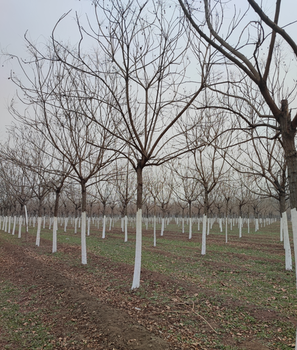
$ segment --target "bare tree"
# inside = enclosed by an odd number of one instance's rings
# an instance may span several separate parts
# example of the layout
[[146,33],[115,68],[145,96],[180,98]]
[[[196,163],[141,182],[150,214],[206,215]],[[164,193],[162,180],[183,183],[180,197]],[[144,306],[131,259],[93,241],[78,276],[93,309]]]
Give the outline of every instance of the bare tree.
[[134,175],[129,168],[129,161],[127,160],[126,164],[119,167],[116,161],[115,180],[115,185],[117,194],[121,209],[120,208],[122,219],[122,230],[124,231],[125,237],[124,241],[127,242],[128,238],[128,233],[127,229],[128,221],[128,206],[135,194],[135,186],[131,185],[132,180]]
[[[193,173],[193,169],[189,169],[189,157],[185,161],[173,164],[172,169],[173,167],[173,172],[175,179],[175,184],[173,187],[173,191],[179,203],[182,201],[186,203],[188,207],[189,231],[189,239],[193,238],[192,237],[192,206],[193,202],[197,200],[200,194],[200,187],[197,182],[195,178],[195,174]],[[183,213],[182,218],[182,230],[184,233],[184,206],[181,205]]]
[[82,200],[81,196],[78,191],[79,191],[77,187],[77,183],[72,182],[66,184],[64,191],[65,196],[70,203],[71,203],[74,208],[74,232],[76,235],[77,231],[77,224],[79,212],[80,209],[81,211],[81,204]]
[[[1,200],[1,209],[2,215],[8,217],[8,227],[7,232],[10,233],[10,227],[12,216],[13,214],[13,227],[11,232],[14,236],[16,225],[17,215],[17,211],[18,203],[23,203],[22,199],[19,197],[24,190],[22,187],[22,192],[18,184],[22,183],[23,172],[22,172],[20,167],[14,163],[6,160],[5,160],[2,155],[1,160],[0,170],[1,186],[0,192]],[[7,227],[4,227],[5,232]],[[31,197],[31,190],[30,193],[30,199]]]
[[[189,54],[189,38],[183,34],[183,22],[173,9],[177,8],[164,2],[147,1],[143,4],[130,0],[124,4],[118,0],[108,4],[100,0],[94,2],[95,15],[93,23],[90,18],[85,27],[77,17],[77,26],[80,37],[77,47],[73,48],[58,40],[55,35],[57,27],[66,15],[62,17],[53,31],[52,40],[47,52],[42,52],[27,39],[27,44],[34,57],[34,63],[38,65],[44,62],[50,67],[59,64],[63,65],[64,73],[53,71],[57,82],[52,86],[51,95],[57,97],[54,93],[60,86],[63,81],[79,72],[83,77],[84,85],[79,87],[80,102],[88,100],[79,111],[79,114],[89,118],[117,139],[118,147],[129,144],[130,154],[125,153],[137,174],[137,230],[135,268],[132,289],[139,287],[140,283],[141,251],[141,233],[143,170],[146,166],[159,165],[189,150],[182,146],[182,132],[174,129],[177,121],[184,117],[186,111],[205,88],[211,63],[212,53],[199,41],[195,48],[199,50],[199,66],[195,65],[195,75],[199,77],[199,82],[193,82],[189,68],[191,61]],[[106,118],[101,118],[89,112],[94,100],[104,109]],[[90,54],[85,53],[84,40],[87,36],[89,47],[91,39],[96,47]],[[46,74],[38,75],[36,80],[31,80],[27,73],[30,83],[43,82]],[[49,94],[42,94],[39,101],[48,103]],[[102,146],[94,141],[94,145]]]
[[[55,58],[67,66],[88,75],[102,88],[95,98],[106,105],[110,112],[109,118],[112,124],[108,129],[121,143],[128,144],[130,149],[129,160],[137,175],[137,225],[135,267],[132,289],[139,287],[140,283],[141,249],[141,232],[143,169],[148,166],[159,165],[187,151],[180,143],[181,134],[173,129],[178,120],[184,116],[185,112],[204,88],[210,65],[209,59],[211,55],[205,46],[201,46],[199,57],[200,61],[199,82],[194,84],[190,79],[188,66],[191,62],[188,55],[189,41],[182,29],[183,23],[173,10],[176,7],[160,2],[147,1],[143,4],[130,0],[124,4],[118,0],[108,5],[99,0],[94,2],[96,23],[87,29],[77,20],[79,32],[81,37],[76,50],[70,49],[56,39],[54,30],[52,38],[52,46]],[[95,52],[87,56],[83,53],[83,44],[85,36],[92,40],[98,48]],[[101,121],[93,118],[102,127],[106,127]]]
[[[203,196],[203,201],[204,213],[207,217],[212,203],[210,200],[210,195],[218,184],[223,181],[227,172],[229,171],[229,167],[226,164],[226,157],[228,148],[231,139],[229,135],[224,134],[219,137],[224,124],[219,124],[216,126],[211,126],[214,132],[213,136],[210,130],[206,136],[209,140],[211,145],[203,148],[192,150],[192,154],[193,162],[190,168],[192,176],[199,184],[202,188]],[[189,138],[188,134],[187,138]]]
[[173,180],[172,175],[166,168],[162,167],[161,167],[157,173],[156,175],[159,189],[156,196],[157,201],[159,208],[160,206],[162,216],[161,223],[161,231],[160,235],[163,236],[165,228],[165,214],[170,202],[173,190]]
[[[287,30],[290,23],[280,25],[281,0],[276,1],[273,20],[254,0],[246,0],[246,8],[236,6],[234,1],[233,15],[230,16],[231,2],[204,0],[199,8],[192,6],[192,2],[178,0],[193,32],[214,48],[226,69],[225,79],[220,82],[222,89],[216,88],[222,95],[221,101],[226,109],[232,110],[238,118],[239,126],[245,124],[244,128],[266,127],[272,130],[271,137],[275,136],[276,133],[280,135],[288,168],[288,176],[290,192],[290,203],[292,209],[297,207],[297,157],[295,141],[297,122],[297,114],[292,119],[289,104],[294,100],[297,91],[295,83],[289,73],[292,66],[292,61],[297,62],[297,44],[289,34]],[[263,97],[259,103],[259,96]],[[228,16],[224,13],[228,10]]]
[[[22,215],[23,209],[25,212],[25,226],[26,240],[28,237],[28,224],[27,205],[28,201],[34,197],[34,190],[36,190],[35,195],[39,196],[39,207],[48,192],[44,178],[45,177],[44,168],[41,163],[40,150],[35,149],[36,152],[34,156],[37,158],[33,162],[37,161],[36,166],[32,167],[32,154],[35,152],[28,147],[26,140],[26,136],[21,128],[20,134],[17,134],[16,129],[12,128],[9,139],[2,147],[1,154],[3,165],[7,165],[3,169],[2,174],[6,182],[9,186],[20,206],[19,229],[18,237],[21,238]],[[40,173],[39,186],[35,187],[37,182],[35,181]]]
[[161,190],[161,185],[156,174],[153,171],[149,173],[151,174],[146,175],[145,179],[147,192],[149,193],[153,200],[153,232],[154,242],[154,246],[156,246],[156,217],[157,205],[157,201],[159,193]]
[[[72,170],[71,177],[80,184],[82,197],[81,205],[82,217],[81,232],[82,252],[82,263],[87,264],[86,249],[86,205],[87,187],[92,185],[91,179],[100,171],[110,164],[115,157],[113,137],[108,131],[110,123],[106,115],[106,111],[98,101],[93,99],[89,92],[95,93],[100,88],[95,86],[81,74],[74,74],[72,70],[54,61],[47,65],[45,61],[41,62],[37,60],[38,51],[32,49],[34,64],[33,77],[27,76],[30,84],[26,85],[14,76],[14,81],[21,89],[25,96],[22,101],[28,105],[28,113],[22,115],[12,104],[11,111],[17,116],[19,120],[38,132],[55,148],[60,158],[71,166]],[[91,121],[95,118],[101,121],[101,127]],[[29,115],[33,107],[33,116]]]
[[[229,152],[228,157],[231,158],[234,169],[238,172],[246,174],[249,179],[249,183],[253,183],[253,186],[248,189],[263,198],[275,198],[279,203],[280,214],[287,210],[286,209],[287,190],[286,161],[283,155],[283,149],[278,138],[271,140],[267,137],[259,137],[257,130],[251,130],[252,136],[251,141],[247,143],[239,145],[239,149],[238,152]],[[238,154],[235,158],[234,154]]]

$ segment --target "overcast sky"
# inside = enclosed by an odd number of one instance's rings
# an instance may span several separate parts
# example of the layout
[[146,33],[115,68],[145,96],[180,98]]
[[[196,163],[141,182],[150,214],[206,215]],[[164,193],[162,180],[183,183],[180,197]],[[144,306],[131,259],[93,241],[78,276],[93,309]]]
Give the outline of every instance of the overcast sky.
[[[72,9],[69,19],[61,29],[65,39],[69,38],[75,28],[73,18],[76,10],[81,16],[88,12],[92,11],[91,0],[0,0],[0,48],[1,52],[8,52],[24,58],[27,56],[24,35],[27,30],[28,36],[33,42],[46,43],[51,34],[52,29],[60,17],[65,13]],[[5,126],[10,125],[13,119],[8,111],[8,105],[15,94],[16,88],[13,83],[9,80],[10,71],[15,67],[7,58],[2,56],[0,70],[0,142],[5,138]],[[70,23],[74,24],[72,29]]]
[[[75,11],[81,16],[85,16],[85,13],[93,13],[91,0],[0,0],[0,48],[1,52],[9,52],[23,58],[27,57],[24,35],[27,31],[29,39],[36,43],[47,43],[50,36],[52,29],[60,17],[71,9],[72,11],[65,22],[59,28],[59,35],[66,41],[73,38],[76,29],[74,21]],[[0,67],[0,142],[6,138],[5,129],[5,125],[10,125],[13,119],[8,112],[8,107],[12,98],[15,94],[16,88],[12,82],[8,79],[11,70],[15,70],[14,64],[0,55],[1,66]],[[287,23],[297,19],[296,11],[297,7],[296,0],[284,0],[282,10],[283,23]],[[266,8],[274,9],[275,1],[269,0],[264,0]],[[246,0],[237,0],[236,4],[239,5],[246,2]],[[297,31],[296,23],[291,29],[295,28],[294,35]]]

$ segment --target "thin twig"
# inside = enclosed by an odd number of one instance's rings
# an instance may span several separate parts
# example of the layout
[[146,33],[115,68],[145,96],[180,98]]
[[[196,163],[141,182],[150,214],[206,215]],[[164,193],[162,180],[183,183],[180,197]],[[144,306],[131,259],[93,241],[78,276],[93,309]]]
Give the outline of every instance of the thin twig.
[[[193,307],[192,305],[191,311],[196,315],[201,318],[204,322],[206,322],[211,329],[217,334],[219,333],[211,326],[211,325],[204,317],[194,310],[194,306],[195,306],[194,302],[192,300]],[[179,298],[182,304],[186,305],[187,307],[188,305]]]

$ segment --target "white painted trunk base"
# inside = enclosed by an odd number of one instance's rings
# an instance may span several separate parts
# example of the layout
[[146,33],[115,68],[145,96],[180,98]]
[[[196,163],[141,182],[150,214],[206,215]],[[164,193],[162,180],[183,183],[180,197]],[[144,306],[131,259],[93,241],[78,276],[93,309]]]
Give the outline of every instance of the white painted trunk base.
[[128,223],[128,219],[127,216],[125,216],[124,221],[124,227],[125,237],[124,242],[127,242],[128,240],[128,231],[127,227]]
[[18,217],[14,216],[13,225],[12,231],[12,235],[16,234],[15,233],[16,223],[17,218]]
[[[297,213],[296,208],[292,209],[291,210],[292,230],[293,232],[293,245],[294,249],[295,265],[295,273],[296,283],[297,283]],[[296,337],[295,350],[297,350],[297,328],[296,331]],[[297,284],[296,284],[296,288],[297,288]]]
[[[296,208],[292,209],[291,210],[292,230],[293,232],[293,242],[295,262],[295,263],[296,282],[297,283],[297,279],[297,213]],[[297,289],[297,284],[296,287]]]
[[65,218],[64,223],[64,231],[66,234],[68,222],[68,218],[69,217]]
[[223,232],[222,219],[221,217],[219,220],[219,224],[220,232],[222,233]]
[[189,218],[189,239],[192,239],[192,218]]
[[204,213],[203,217],[202,228],[202,242],[201,251],[201,255],[205,255],[206,253],[206,239],[207,223],[207,217]]
[[161,236],[163,236],[164,232],[164,225],[165,221],[164,223],[164,218],[162,218],[161,229]]
[[10,233],[11,229],[11,216],[9,216],[8,221],[8,233]]
[[290,244],[289,237],[288,228],[287,215],[285,211],[283,214],[282,212],[283,230],[284,240],[285,258],[285,266],[286,270],[292,270],[292,261]]
[[225,227],[225,243],[228,243],[228,218],[226,218]]
[[142,210],[138,209],[136,216],[136,234],[135,255],[134,272],[132,286],[131,288],[132,290],[140,287],[140,283],[141,265],[142,244]]
[[36,242],[36,246],[40,246],[40,236],[41,228],[42,218],[40,217],[38,217],[37,222],[37,227]]
[[21,238],[22,222],[22,219],[23,221],[22,216],[20,216],[19,219],[19,227],[18,234],[18,238]]
[[155,248],[156,246],[156,216],[154,216],[153,221],[153,230],[154,244],[153,242]]
[[75,218],[74,225],[74,232],[76,235],[77,231],[77,228],[78,218]]
[[90,236],[90,232],[91,218],[88,218],[87,223],[88,223],[87,228],[87,235]]
[[103,221],[102,236],[103,240],[105,238],[106,224],[106,217],[104,214]]
[[86,212],[82,212],[81,223],[81,260],[82,264],[87,264],[87,259],[86,242]]
[[53,231],[52,248],[52,253],[58,252],[57,251],[57,230],[58,226],[57,217],[54,217],[53,220]]
[[255,219],[255,231],[256,233],[259,229],[259,219]]

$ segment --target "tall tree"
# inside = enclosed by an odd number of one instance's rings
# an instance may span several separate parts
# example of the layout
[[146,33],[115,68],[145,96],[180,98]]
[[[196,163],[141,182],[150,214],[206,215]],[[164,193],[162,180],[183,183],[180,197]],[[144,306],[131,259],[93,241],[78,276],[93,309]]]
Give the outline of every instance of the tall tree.
[[[57,157],[70,165],[72,169],[71,177],[80,184],[82,199],[81,203],[82,219],[81,229],[82,263],[87,264],[86,241],[86,227],[87,187],[92,185],[92,178],[110,164],[115,157],[113,136],[108,131],[111,122],[107,116],[107,112],[98,101],[92,98],[92,94],[98,93],[98,87],[80,72],[75,72],[70,68],[58,62],[53,61],[49,64],[45,61],[38,61],[38,51],[32,49],[32,55],[34,59],[32,63],[34,77],[27,75],[27,85],[16,77],[12,78],[24,94],[22,100],[28,107],[28,113],[22,114],[12,103],[11,110],[20,121],[37,132],[56,149]],[[95,117],[100,123],[101,127],[92,122]]]
[[[279,203],[280,216],[286,209],[286,201],[288,196],[286,171],[287,167],[283,149],[278,138],[270,139],[264,135],[259,135],[257,129],[253,129],[251,132],[250,142],[239,144],[237,151],[229,152],[227,157],[231,159],[233,168],[238,172],[243,173],[249,178],[249,183],[245,182],[250,191],[251,191],[263,198],[275,198]],[[251,182],[254,185],[250,186]]]
[[[264,127],[272,129],[272,138],[276,132],[280,134],[288,169],[291,208],[297,208],[297,155],[295,143],[295,139],[297,124],[297,114],[292,117],[289,106],[294,100],[297,90],[292,76],[288,73],[297,60],[297,43],[288,32],[290,23],[284,23],[281,17],[281,0],[276,1],[273,17],[253,0],[245,0],[246,8],[238,6],[235,1],[229,2],[209,0],[204,0],[198,7],[192,2],[179,0],[182,9],[190,25],[192,31],[216,50],[218,58],[225,68],[225,84],[221,80],[220,84],[225,88],[216,88],[222,95],[221,101],[225,103],[225,108],[232,109],[240,119],[239,123],[249,128]],[[258,108],[259,93],[262,98],[261,108]],[[233,15],[229,15],[233,4]],[[253,93],[253,99],[249,98]],[[246,113],[244,113],[244,104]]]
[[[200,46],[199,53],[200,64],[198,73],[199,83],[193,83],[190,78],[189,66],[191,62],[188,55],[189,41],[183,30],[183,23],[176,14],[172,3],[148,1],[143,4],[130,0],[124,3],[118,0],[107,4],[103,1],[98,0],[94,2],[95,16],[95,24],[89,26],[89,30],[76,19],[81,38],[76,50],[71,50],[55,37],[55,32],[53,32],[52,46],[57,60],[93,78],[102,88],[96,98],[110,109],[110,120],[113,124],[108,130],[121,142],[129,145],[130,153],[126,155],[137,174],[137,224],[135,265],[132,289],[140,287],[141,255],[141,237],[143,170],[146,166],[159,165],[186,151],[180,144],[181,133],[173,129],[178,120],[182,118],[191,104],[205,87],[210,66],[209,59],[211,55],[206,46]],[[84,48],[83,44],[86,35],[98,48],[87,56],[82,54]],[[99,120],[94,119],[101,127],[105,127]],[[69,61],[69,55],[76,61]]]
[[[197,200],[200,194],[200,188],[201,188],[195,178],[195,173],[194,175],[193,169],[189,169],[189,156],[185,162],[185,160],[181,163],[173,164],[173,173],[175,178],[176,184],[173,188],[173,191],[179,203],[183,202],[187,203],[188,208],[189,230],[189,239],[193,238],[192,237],[192,206],[193,202]],[[184,232],[184,215],[182,215],[182,232]],[[182,210],[184,213],[184,208],[181,203]]]

